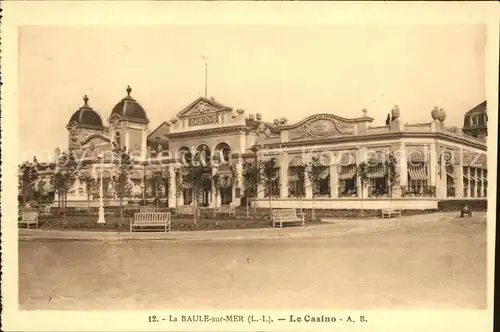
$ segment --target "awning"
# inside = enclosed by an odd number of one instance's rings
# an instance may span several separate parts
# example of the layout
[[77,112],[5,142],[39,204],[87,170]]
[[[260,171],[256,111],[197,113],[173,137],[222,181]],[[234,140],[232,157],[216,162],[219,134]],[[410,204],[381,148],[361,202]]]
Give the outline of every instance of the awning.
[[425,157],[423,152],[419,150],[413,152],[408,155],[408,162],[411,163],[421,163],[425,162]]
[[351,153],[343,153],[341,156],[340,161],[340,165],[343,166],[355,165],[356,163],[356,157]]
[[356,174],[357,170],[355,165],[351,165],[349,166],[341,166],[340,168],[341,170],[339,175],[339,179],[342,180],[352,179]]
[[463,166],[482,168],[487,169],[487,155],[483,153],[476,153],[464,152],[463,157]]
[[427,180],[428,178],[427,171],[426,173],[426,168],[422,167],[414,167],[416,168],[412,168],[408,169],[408,173],[411,180]]
[[304,165],[303,161],[301,157],[296,157],[292,159],[289,164],[289,167],[296,167]]
[[367,178],[384,178],[387,172],[386,168],[384,167],[377,167],[372,170],[368,170],[370,171],[366,174]]

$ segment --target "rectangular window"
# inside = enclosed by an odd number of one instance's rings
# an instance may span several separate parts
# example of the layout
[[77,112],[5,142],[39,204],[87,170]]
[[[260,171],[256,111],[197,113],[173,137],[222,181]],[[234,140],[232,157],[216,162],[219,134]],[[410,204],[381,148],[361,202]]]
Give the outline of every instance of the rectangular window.
[[193,200],[192,189],[190,188],[186,188],[188,189],[183,189],[183,197],[184,205],[191,205]]

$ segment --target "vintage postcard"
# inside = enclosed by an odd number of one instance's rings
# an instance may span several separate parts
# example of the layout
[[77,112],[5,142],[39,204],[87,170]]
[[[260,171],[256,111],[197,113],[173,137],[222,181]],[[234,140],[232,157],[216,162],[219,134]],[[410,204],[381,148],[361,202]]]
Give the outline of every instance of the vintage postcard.
[[200,2],[31,2],[4,2],[2,29],[2,265],[3,325],[6,331],[385,331],[492,331],[498,108],[499,20],[497,3],[419,3],[415,4]]

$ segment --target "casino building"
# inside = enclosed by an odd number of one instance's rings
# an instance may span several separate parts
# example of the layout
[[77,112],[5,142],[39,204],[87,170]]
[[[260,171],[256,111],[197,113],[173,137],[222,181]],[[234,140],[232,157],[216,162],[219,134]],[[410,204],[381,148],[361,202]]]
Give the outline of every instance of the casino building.
[[[279,166],[272,180],[271,190],[260,190],[253,202],[258,207],[268,207],[270,194],[272,205],[277,208],[294,207],[325,209],[377,209],[385,208],[418,209],[435,209],[438,201],[458,199],[484,199],[487,195],[486,101],[465,114],[464,128],[446,126],[446,111],[436,108],[429,110],[429,122],[409,124],[404,122],[404,110],[394,107],[384,126],[372,126],[373,120],[365,109],[358,115],[348,119],[328,112],[307,117],[296,123],[288,123],[286,119],[264,120],[259,113],[254,114],[228,106],[212,98],[199,97],[190,103],[175,116],[151,130],[146,110],[132,97],[132,89],[127,87],[126,94],[111,111],[105,125],[100,114],[90,106],[89,99],[85,96],[81,107],[70,118],[66,128],[68,132],[68,147],[88,162],[81,171],[95,177],[102,172],[106,197],[112,199],[114,195],[111,183],[116,170],[109,153],[113,147],[126,147],[135,157],[135,165],[130,177],[132,188],[131,199],[140,200],[151,196],[146,180],[155,170],[163,169],[174,179],[163,193],[164,199],[170,208],[193,204],[193,191],[183,178],[183,161],[198,150],[208,160],[212,160],[210,172],[203,177],[207,184],[200,194],[199,205],[208,208],[223,205],[240,206],[245,198],[241,176],[244,163],[275,158]],[[320,174],[313,184],[307,178],[300,182],[294,174],[294,168],[311,159],[317,157],[315,166]],[[88,193],[96,203],[97,192],[87,193],[82,181],[76,181],[69,194],[69,205],[86,204]],[[362,190],[357,166],[364,161],[368,162],[366,187]],[[215,193],[211,182],[213,174],[220,174],[219,193]],[[396,160],[392,183],[388,159],[391,154]],[[46,177],[53,171],[49,168],[43,171]]]

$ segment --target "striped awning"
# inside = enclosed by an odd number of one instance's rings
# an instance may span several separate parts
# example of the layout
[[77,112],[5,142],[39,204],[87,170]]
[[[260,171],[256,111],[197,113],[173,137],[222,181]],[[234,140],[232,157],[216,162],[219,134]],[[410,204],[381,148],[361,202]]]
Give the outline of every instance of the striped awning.
[[421,163],[425,162],[425,157],[423,152],[419,150],[413,152],[408,155],[408,162],[411,163]]
[[413,167],[408,169],[408,174],[411,180],[427,180],[428,178],[427,172],[425,167]]
[[340,161],[340,165],[343,166],[355,165],[356,163],[356,157],[351,153],[343,153],[341,156]]
[[301,157],[295,157],[290,161],[289,166],[290,167],[296,167],[304,165],[303,161]]
[[342,180],[352,179],[356,174],[357,171],[356,166],[357,165],[351,165],[347,166],[341,166],[340,169],[339,179]]
[[369,178],[384,178],[387,172],[385,165],[379,165],[375,167],[368,167],[368,171],[366,175],[368,179]]

